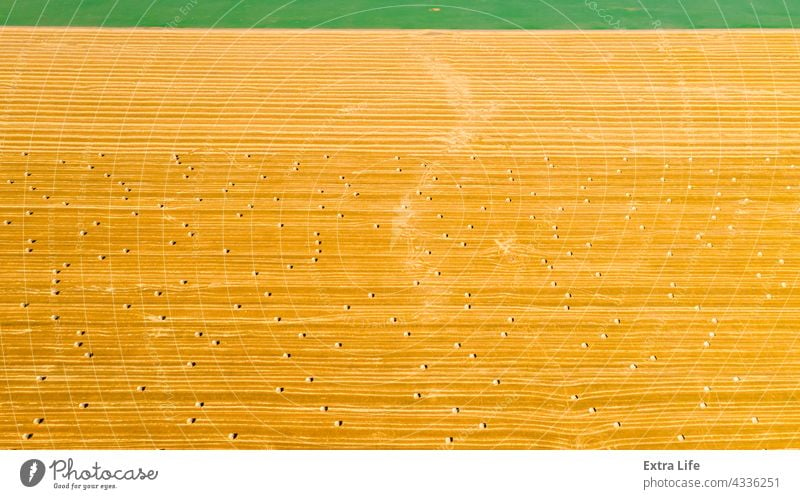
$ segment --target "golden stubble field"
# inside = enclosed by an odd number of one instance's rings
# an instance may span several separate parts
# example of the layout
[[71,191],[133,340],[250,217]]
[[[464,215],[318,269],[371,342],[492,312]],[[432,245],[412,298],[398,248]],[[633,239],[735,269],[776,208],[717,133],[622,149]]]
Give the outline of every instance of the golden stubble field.
[[800,40],[794,31],[614,32],[238,31],[2,28],[0,37],[0,264],[0,444],[4,448],[797,448],[800,423],[798,317],[798,191]]

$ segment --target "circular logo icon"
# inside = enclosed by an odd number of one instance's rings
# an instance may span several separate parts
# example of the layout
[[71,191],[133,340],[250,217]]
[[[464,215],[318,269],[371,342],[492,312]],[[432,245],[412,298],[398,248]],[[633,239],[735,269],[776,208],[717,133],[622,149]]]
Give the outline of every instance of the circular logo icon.
[[45,471],[45,467],[43,462],[37,459],[31,459],[24,462],[20,469],[20,479],[23,485],[27,487],[33,487],[40,483],[44,476]]

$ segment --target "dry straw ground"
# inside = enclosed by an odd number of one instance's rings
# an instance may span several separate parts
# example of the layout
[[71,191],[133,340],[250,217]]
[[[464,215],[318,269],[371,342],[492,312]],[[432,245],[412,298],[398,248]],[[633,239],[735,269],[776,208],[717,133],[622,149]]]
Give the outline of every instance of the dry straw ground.
[[16,448],[797,448],[800,423],[798,317],[798,134],[800,41],[794,31],[665,32],[201,31],[6,28],[0,34],[0,269],[0,446]]

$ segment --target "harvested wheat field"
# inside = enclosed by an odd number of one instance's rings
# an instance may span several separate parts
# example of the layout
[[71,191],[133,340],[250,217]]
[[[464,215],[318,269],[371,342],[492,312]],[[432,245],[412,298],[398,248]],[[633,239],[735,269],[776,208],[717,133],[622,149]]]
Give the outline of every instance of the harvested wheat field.
[[0,445],[4,448],[360,448],[723,449],[796,448],[800,443],[799,226],[800,40],[794,31],[493,32],[489,31],[293,31],[4,28],[0,32],[0,188]]

